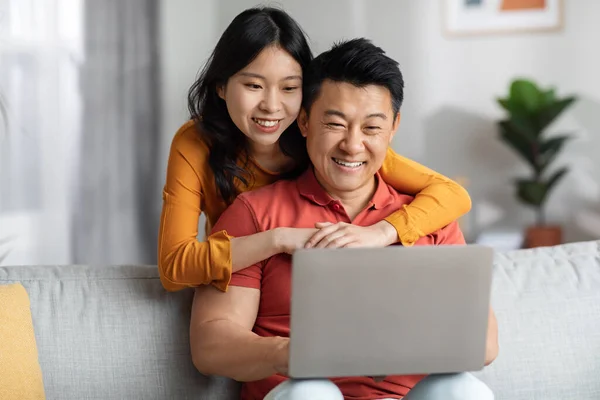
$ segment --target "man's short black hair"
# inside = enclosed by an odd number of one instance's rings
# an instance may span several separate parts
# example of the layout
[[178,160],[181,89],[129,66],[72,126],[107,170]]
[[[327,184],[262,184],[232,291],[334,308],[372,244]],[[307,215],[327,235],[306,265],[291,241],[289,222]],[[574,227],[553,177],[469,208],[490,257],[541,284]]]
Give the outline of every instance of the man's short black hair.
[[308,114],[312,105],[319,95],[322,84],[326,80],[349,83],[359,87],[370,85],[377,85],[385,87],[390,91],[392,99],[392,108],[395,115],[400,109],[403,99],[404,80],[397,61],[387,56],[383,50],[364,38],[359,38],[337,43],[328,51],[321,54],[310,63],[303,77],[303,97],[302,106]]

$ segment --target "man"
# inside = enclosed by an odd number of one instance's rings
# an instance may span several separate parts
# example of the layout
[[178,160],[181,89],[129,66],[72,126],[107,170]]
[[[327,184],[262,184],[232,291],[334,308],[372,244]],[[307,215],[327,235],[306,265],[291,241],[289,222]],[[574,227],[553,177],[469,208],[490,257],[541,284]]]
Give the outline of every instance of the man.
[[[398,193],[380,179],[378,173],[400,119],[399,111],[403,95],[403,79],[397,64],[380,49],[363,38],[337,45],[314,60],[304,78],[303,108],[298,119],[313,166],[295,181],[281,181],[262,189],[242,194],[223,214],[214,229],[227,231],[236,237],[279,227],[308,228],[321,221],[338,222],[367,226],[373,224],[410,202],[411,198]],[[429,398],[486,400],[493,398],[491,391],[482,383],[469,374],[438,375],[425,378],[418,376],[390,376],[379,382],[369,377],[346,378],[329,381],[289,381],[285,376],[288,364],[291,270],[290,255],[280,254],[232,275],[229,292],[223,293],[210,286],[197,289],[192,313],[191,332],[191,345],[194,364],[202,373],[223,375],[244,382],[242,399],[342,399],[381,399],[402,398],[414,400]],[[455,222],[445,228],[420,240],[419,245],[464,244],[464,239]],[[494,314],[490,312],[486,363],[490,363],[497,355],[497,330]]]

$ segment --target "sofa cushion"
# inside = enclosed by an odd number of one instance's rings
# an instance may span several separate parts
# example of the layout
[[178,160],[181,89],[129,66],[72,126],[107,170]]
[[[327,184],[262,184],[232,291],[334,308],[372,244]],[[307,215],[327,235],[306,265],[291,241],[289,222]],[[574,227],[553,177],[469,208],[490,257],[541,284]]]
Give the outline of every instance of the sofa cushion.
[[498,317],[500,351],[497,360],[478,375],[493,389],[498,399],[524,400],[535,399],[574,399],[583,400],[600,398],[600,241],[568,244],[554,247],[521,250],[497,254],[495,259],[492,303]]
[[97,399],[194,399],[238,399],[238,385],[224,378],[202,376],[194,367],[191,361],[189,346],[189,322],[193,291],[189,290],[173,293],[166,292],[161,285],[156,266],[125,266],[105,267],[83,266],[24,266],[20,267],[0,267],[0,283],[20,282],[28,290],[47,399]]
[[30,310],[29,298],[23,286],[19,284],[0,285],[0,400],[41,400],[45,399],[41,370],[38,361],[38,355]]

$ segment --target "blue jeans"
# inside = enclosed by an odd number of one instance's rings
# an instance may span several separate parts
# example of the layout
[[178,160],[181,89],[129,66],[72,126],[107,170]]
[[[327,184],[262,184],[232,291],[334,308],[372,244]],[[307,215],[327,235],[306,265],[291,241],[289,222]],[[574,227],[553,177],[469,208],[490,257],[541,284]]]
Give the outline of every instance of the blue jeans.
[[[459,373],[457,374],[445,374],[429,375],[421,381],[405,396],[404,400],[486,400],[494,400],[494,395],[489,387],[469,373]],[[315,379],[313,380],[288,380],[280,384],[267,394],[264,400],[344,400],[342,393],[334,383],[326,379]]]

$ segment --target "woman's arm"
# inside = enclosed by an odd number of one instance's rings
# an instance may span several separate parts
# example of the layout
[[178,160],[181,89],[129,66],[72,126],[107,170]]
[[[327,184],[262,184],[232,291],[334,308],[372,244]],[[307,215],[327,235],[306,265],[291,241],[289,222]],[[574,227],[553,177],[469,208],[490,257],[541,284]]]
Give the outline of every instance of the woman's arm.
[[163,205],[160,226],[158,246],[158,265],[162,284],[168,291],[175,291],[190,287],[196,287],[211,283],[222,291],[226,290],[232,273],[261,261],[281,252],[291,252],[296,248],[303,247],[305,242],[317,229],[306,229],[280,228],[264,232],[236,232],[238,237],[234,238],[223,230],[215,232],[204,241],[198,241],[198,222],[205,199],[203,192],[200,166],[209,168],[207,162],[208,148],[195,137],[196,133],[190,130],[190,126],[186,125],[174,136],[168,163],[166,184],[163,193]]
[[414,200],[405,207],[388,216],[385,220],[394,226],[398,234],[398,238],[403,245],[408,246],[413,245],[420,237],[430,234],[443,227],[467,213],[471,207],[471,200],[467,191],[457,183],[446,177],[416,162],[399,155],[389,148],[380,173],[384,181],[400,192],[416,196]]
[[223,232],[218,232],[204,241],[197,241],[199,219],[204,203],[201,168],[207,165],[208,147],[199,140],[193,124],[188,123],[179,130],[173,139],[168,162],[165,186],[163,192],[163,202],[158,241],[158,267],[162,284],[169,292],[216,282],[217,286],[224,290],[227,286],[231,273],[230,236]]
[[308,240],[316,233],[318,229],[292,228],[283,227],[253,234],[246,236],[231,238],[231,259],[232,271],[236,272],[280,253],[285,253],[292,254],[296,249],[303,248]]

